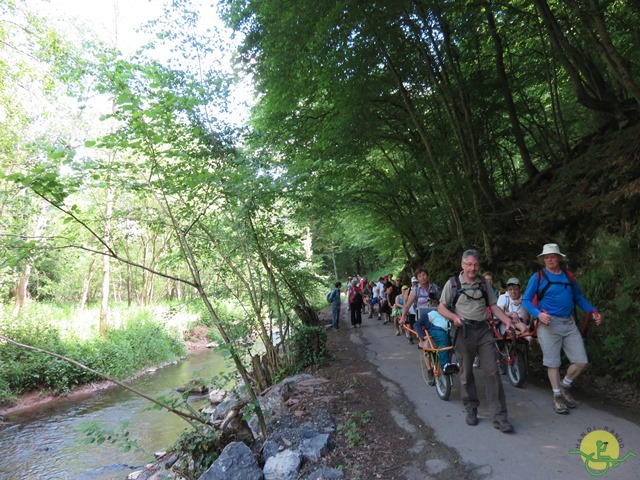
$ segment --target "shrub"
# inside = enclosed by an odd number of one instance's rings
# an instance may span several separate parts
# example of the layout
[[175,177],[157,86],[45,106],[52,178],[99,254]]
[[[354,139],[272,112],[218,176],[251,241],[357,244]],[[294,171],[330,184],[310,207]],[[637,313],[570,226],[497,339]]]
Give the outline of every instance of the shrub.
[[174,467],[184,477],[188,479],[195,479],[200,477],[214,462],[220,454],[220,451],[218,443],[219,439],[217,431],[207,426],[199,426],[199,427],[183,432],[171,449],[179,458]]
[[[30,306],[28,311],[17,319],[5,314],[0,317],[0,331],[9,338],[18,342],[62,355],[111,377],[121,379],[129,377],[148,366],[160,364],[183,356],[185,352],[175,329],[167,330],[162,323],[155,322],[153,314],[147,309],[128,310],[129,318],[122,322],[123,328],[111,328],[105,339],[96,337],[80,338],[74,334],[69,317],[63,317],[69,312],[51,305]],[[6,343],[0,346],[0,402],[9,402],[12,396],[36,389],[41,388],[57,393],[65,393],[75,386],[98,380],[98,376],[61,359]],[[98,331],[81,324],[81,331]]]
[[300,325],[295,329],[293,334],[289,340],[289,345],[290,359],[288,373],[296,373],[310,366],[319,365],[323,362],[326,355],[326,348],[327,332],[323,327],[317,326]]

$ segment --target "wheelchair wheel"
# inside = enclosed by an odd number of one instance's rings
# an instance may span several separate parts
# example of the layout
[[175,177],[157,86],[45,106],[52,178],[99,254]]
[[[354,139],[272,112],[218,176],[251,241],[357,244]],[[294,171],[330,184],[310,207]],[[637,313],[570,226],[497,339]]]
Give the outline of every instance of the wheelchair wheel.
[[525,352],[517,348],[511,352],[511,356],[514,360],[512,365],[507,362],[507,373],[510,383],[517,388],[521,388],[525,382],[527,374],[527,365]]
[[449,399],[451,393],[452,385],[451,375],[444,374],[441,368],[439,374],[435,379],[435,385],[437,393],[440,398],[445,401]]
[[[435,372],[436,363],[434,363],[438,360],[434,360],[434,354],[431,352],[426,352],[423,356],[424,364],[426,368],[426,370],[430,369],[434,369]],[[427,384],[430,386],[434,386],[436,382],[436,381],[435,377],[431,378],[427,378]]]

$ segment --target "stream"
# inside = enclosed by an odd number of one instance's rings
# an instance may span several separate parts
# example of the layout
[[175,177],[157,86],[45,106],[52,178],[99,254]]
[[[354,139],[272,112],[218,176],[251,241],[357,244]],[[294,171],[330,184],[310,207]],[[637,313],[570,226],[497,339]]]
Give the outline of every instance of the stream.
[[[150,402],[119,387],[112,387],[81,398],[71,398],[8,415],[4,419],[13,425],[0,433],[0,480],[92,480],[125,479],[127,475],[153,459],[153,452],[167,450],[189,425],[179,417],[164,411],[150,409]],[[139,390],[156,398],[163,396],[169,397],[174,389],[185,384],[192,378],[201,377],[206,381],[226,369],[224,359],[214,350],[192,351],[187,359],[177,364],[160,369],[151,375],[146,375],[133,381],[131,385]],[[136,439],[144,451],[130,451],[126,453],[107,442],[100,445],[82,443],[86,437],[77,427],[84,422],[98,422],[108,429],[117,429],[124,420],[129,422],[128,429],[132,438]],[[195,408],[206,404],[207,395],[189,400]]]

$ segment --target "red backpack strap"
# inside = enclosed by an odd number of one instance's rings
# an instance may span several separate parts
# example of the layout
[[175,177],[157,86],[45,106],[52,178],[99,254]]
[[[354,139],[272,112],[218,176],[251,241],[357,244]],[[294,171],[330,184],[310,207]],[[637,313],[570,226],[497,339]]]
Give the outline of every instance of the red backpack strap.
[[566,270],[565,269],[565,274],[567,275],[570,284],[573,285],[574,282],[575,284],[575,276],[572,271]]

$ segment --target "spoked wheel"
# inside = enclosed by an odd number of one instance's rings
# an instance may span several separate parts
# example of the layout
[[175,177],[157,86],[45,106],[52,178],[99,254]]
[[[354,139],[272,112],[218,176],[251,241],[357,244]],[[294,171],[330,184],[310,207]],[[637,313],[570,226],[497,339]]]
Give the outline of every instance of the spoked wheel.
[[445,401],[449,399],[451,393],[452,385],[451,375],[444,374],[441,368],[439,374],[435,380],[435,385],[437,393],[440,398]]
[[[423,360],[427,371],[434,368],[434,366],[433,353],[429,352],[425,353],[427,354],[423,354]],[[430,386],[434,386],[436,382],[434,377],[427,377],[427,384]]]
[[[515,387],[520,388],[524,385],[527,374],[526,352],[518,348],[516,348],[510,353],[514,363],[510,364],[507,360],[507,372],[510,383]],[[505,354],[506,350],[509,346],[505,346]],[[509,357],[505,357],[506,360]]]

